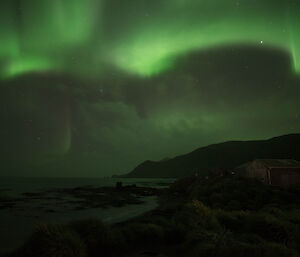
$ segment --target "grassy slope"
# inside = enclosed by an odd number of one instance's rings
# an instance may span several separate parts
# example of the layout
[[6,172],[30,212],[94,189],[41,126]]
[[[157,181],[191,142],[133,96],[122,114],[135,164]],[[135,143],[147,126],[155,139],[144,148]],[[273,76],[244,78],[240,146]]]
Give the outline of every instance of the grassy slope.
[[[254,180],[229,177],[216,177],[208,180],[190,178],[182,179],[174,183],[160,198],[160,208],[148,214],[132,220],[112,226],[107,226],[96,220],[77,221],[65,226],[51,225],[40,226],[26,245],[10,257],[78,257],[117,256],[121,257],[138,256],[171,256],[194,257],[198,256],[213,257],[230,257],[234,256],[245,257],[299,257],[300,249],[300,186],[286,189],[264,185]],[[139,254],[146,251],[148,255]]]

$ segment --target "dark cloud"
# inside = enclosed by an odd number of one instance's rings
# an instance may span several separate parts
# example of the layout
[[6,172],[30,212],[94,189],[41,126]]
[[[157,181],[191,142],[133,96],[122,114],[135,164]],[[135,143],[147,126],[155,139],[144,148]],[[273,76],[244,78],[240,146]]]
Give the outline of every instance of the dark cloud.
[[[19,169],[23,169],[24,174],[37,174],[42,167],[46,175],[54,175],[51,170],[55,169],[67,175],[104,175],[128,171],[141,161],[148,159],[160,159],[189,151],[206,144],[233,139],[245,139],[264,138],[299,131],[300,127],[299,96],[300,79],[292,71],[291,57],[285,51],[258,46],[240,46],[236,45],[196,52],[178,58],[175,68],[160,75],[149,78],[142,78],[126,75],[109,67],[106,75],[99,79],[86,79],[64,74],[34,74],[17,78],[6,82],[1,82],[0,108],[1,130],[1,156],[4,163],[19,162]],[[39,164],[36,168],[27,168],[34,164]]]

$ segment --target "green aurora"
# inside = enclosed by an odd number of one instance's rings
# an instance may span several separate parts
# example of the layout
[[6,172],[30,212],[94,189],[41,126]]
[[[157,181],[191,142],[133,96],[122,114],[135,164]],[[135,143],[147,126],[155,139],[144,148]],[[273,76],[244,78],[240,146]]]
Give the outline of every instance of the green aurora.
[[[110,64],[126,72],[142,76],[151,76],[162,73],[166,70],[175,66],[177,57],[194,51],[229,44],[243,43],[277,47],[287,50],[293,60],[295,72],[300,72],[300,31],[299,4],[295,1],[240,1],[222,0],[200,1],[193,0],[181,1],[174,0],[160,1],[131,1],[129,5],[120,1],[86,0],[55,0],[51,1],[45,0],[5,0],[1,2],[0,31],[1,45],[0,50],[1,70],[2,78],[10,78],[26,73],[44,71],[64,71],[76,73],[80,72],[89,76],[101,76],[104,64]],[[87,64],[91,62],[99,68],[90,70]],[[69,65],[72,58],[80,61],[74,65]],[[81,57],[88,54],[92,56],[87,60]]]
[[299,132],[300,126],[299,98],[300,92],[300,2],[295,0],[283,1],[269,0],[133,0],[129,2],[117,0],[0,0],[0,117],[2,124],[0,130],[2,162],[6,168],[5,174],[26,175],[41,175],[41,169],[46,176],[96,176],[127,172],[145,159],[158,160],[187,152],[204,145],[232,139],[262,139],[283,134]]

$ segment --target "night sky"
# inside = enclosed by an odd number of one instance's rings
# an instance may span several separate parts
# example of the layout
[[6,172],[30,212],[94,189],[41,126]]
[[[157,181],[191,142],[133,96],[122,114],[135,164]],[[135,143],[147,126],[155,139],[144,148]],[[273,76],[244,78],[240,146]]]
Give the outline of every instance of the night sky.
[[105,176],[127,172],[146,159],[159,160],[188,152],[205,145],[228,140],[264,139],[284,134],[300,132],[300,1],[294,0],[129,0],[0,0],[0,127],[1,175],[38,176]]

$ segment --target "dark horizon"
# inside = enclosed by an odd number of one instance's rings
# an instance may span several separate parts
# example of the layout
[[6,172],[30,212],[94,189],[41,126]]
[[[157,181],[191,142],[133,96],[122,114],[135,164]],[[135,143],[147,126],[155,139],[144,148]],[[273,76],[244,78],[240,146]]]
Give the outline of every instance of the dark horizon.
[[[135,170],[138,166],[145,162],[149,161],[158,163],[162,161],[170,160],[175,159],[179,157],[191,154],[196,151],[199,151],[200,149],[204,149],[208,147],[222,145],[227,143],[250,142],[260,142],[267,141],[275,139],[279,139],[291,137],[296,136],[300,136],[300,133],[291,133],[293,134],[281,135],[274,137],[264,139],[244,140],[235,140],[223,141],[199,147],[196,148],[184,153],[182,153],[178,155],[167,157],[160,160],[152,160],[146,159],[136,164],[133,168],[133,169],[126,171],[123,173],[118,173],[106,176],[50,176],[39,176],[33,175],[21,176],[14,174],[16,175],[0,175],[0,178],[14,178],[27,179],[25,178],[34,179],[67,179],[71,178],[78,179],[93,179],[91,178],[100,179],[105,179],[113,177],[111,176],[121,175],[125,175],[130,173]],[[205,169],[200,171],[204,174],[209,171],[209,169]],[[140,179],[154,179],[150,177],[145,177],[141,176]],[[217,161],[216,162],[218,168],[222,168],[223,167],[219,165]],[[255,159],[259,159],[259,155],[257,155]],[[235,151],[239,151],[239,149],[234,149]],[[175,174],[173,178],[177,178]],[[297,155],[297,153],[296,152],[292,153]],[[299,157],[295,159],[300,160]],[[271,154],[268,156],[267,157],[271,157]],[[126,178],[126,177],[122,177],[123,179]],[[130,176],[127,178],[131,178],[131,176]],[[54,168],[58,168],[60,167],[56,167]],[[155,173],[153,174],[157,174],[157,172]],[[42,167],[45,168],[45,166]],[[156,177],[159,178],[159,176]]]

